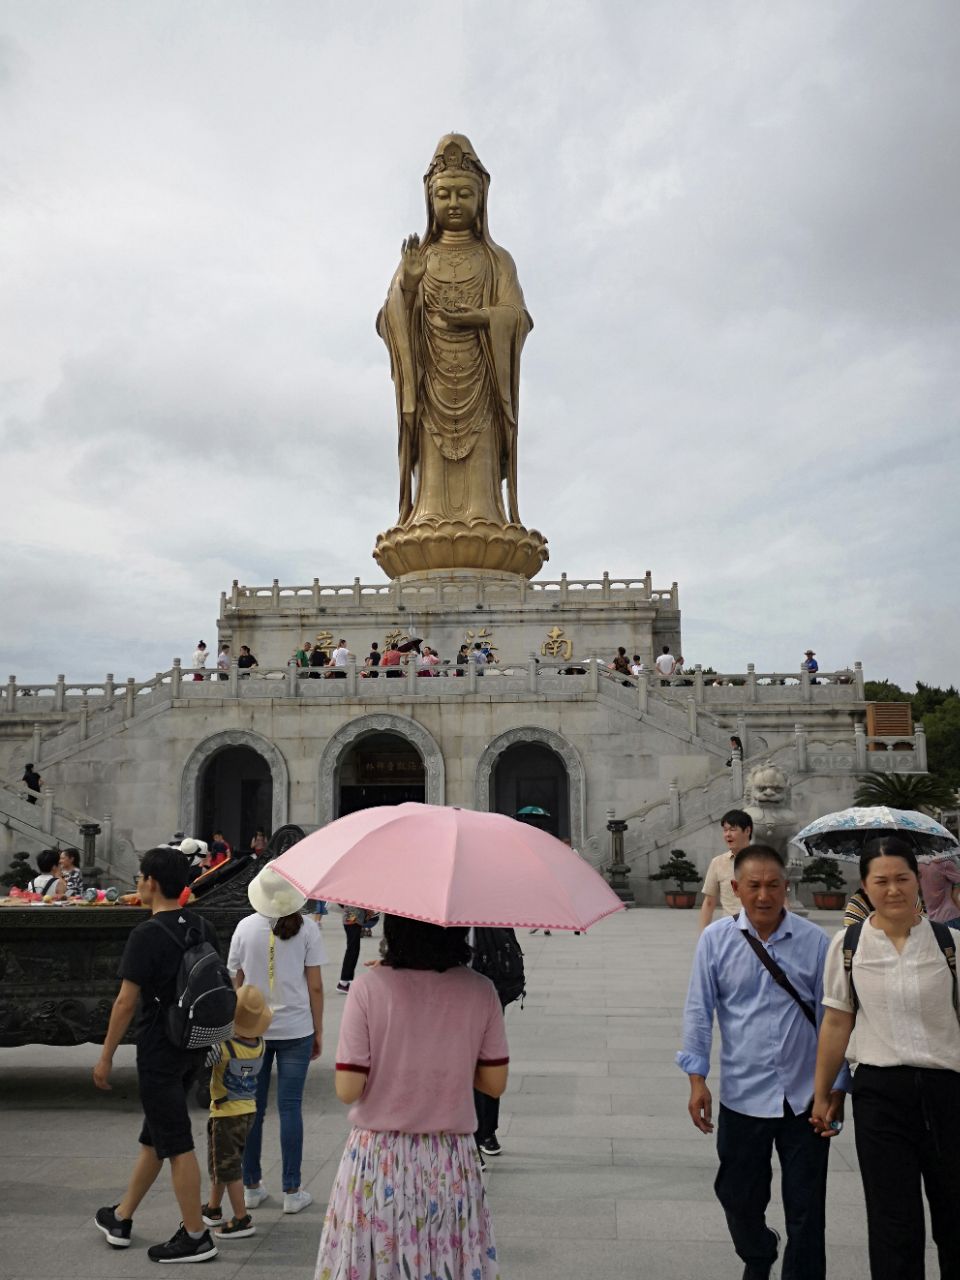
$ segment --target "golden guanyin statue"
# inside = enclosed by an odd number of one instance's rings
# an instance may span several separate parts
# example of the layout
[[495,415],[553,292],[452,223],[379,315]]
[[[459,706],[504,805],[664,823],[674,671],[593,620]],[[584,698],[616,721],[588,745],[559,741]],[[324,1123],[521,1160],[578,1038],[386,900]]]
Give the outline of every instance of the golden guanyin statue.
[[526,309],[513,260],[489,235],[486,203],[490,178],[465,136],[451,133],[441,140],[424,179],[428,226],[422,239],[415,233],[403,241],[401,261],[377,321],[377,330],[389,349],[397,402],[399,437],[400,501],[397,525],[378,537],[374,557],[390,577],[436,570],[476,570],[534,576],[548,556],[545,538],[520,524],[517,496],[517,433],[520,354],[533,323]]

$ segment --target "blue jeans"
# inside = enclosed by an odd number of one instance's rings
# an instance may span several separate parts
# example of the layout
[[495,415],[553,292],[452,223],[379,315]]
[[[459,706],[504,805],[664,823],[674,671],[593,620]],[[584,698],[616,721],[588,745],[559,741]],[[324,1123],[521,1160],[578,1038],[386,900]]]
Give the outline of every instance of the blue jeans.
[[246,1141],[243,1158],[242,1173],[244,1185],[250,1187],[260,1183],[263,1122],[268,1099],[273,1060],[277,1063],[277,1101],[280,1123],[280,1135],[282,1162],[282,1186],[284,1193],[300,1189],[303,1141],[302,1098],[314,1037],[310,1035],[302,1038],[283,1040],[266,1039],[263,1064],[258,1079],[255,1120]]

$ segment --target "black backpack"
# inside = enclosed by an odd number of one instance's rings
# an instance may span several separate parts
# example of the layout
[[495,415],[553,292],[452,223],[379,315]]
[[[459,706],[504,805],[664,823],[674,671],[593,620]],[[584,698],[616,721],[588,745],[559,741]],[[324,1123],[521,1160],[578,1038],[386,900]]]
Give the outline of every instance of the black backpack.
[[[958,990],[957,958],[951,930],[944,923],[928,920],[951,975],[952,983],[952,1001],[955,1012],[960,1021],[960,994]],[[859,1009],[859,1001],[853,979],[853,959],[859,943],[865,920],[860,920],[846,927],[842,948],[843,966],[848,979],[855,1017]]]
[[236,1005],[236,994],[228,971],[215,947],[205,939],[198,927],[188,925],[183,936],[170,930],[159,917],[153,916],[153,920],[184,948],[176,979],[174,1002],[162,1010],[167,1037],[178,1048],[186,1050],[201,1049],[221,1042],[232,1035]]
[[474,929],[473,958],[472,966],[475,971],[487,977],[493,982],[503,1007],[519,999],[525,997],[525,981],[523,955],[513,928],[494,928],[478,927]]

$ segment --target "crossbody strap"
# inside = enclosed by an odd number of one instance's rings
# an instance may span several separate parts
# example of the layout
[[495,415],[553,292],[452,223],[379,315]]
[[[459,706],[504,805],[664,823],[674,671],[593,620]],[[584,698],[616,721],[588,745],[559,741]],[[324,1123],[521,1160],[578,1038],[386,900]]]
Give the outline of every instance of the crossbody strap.
[[779,987],[795,1001],[811,1024],[816,1028],[816,1015],[814,1009],[802,998],[781,968],[769,954],[760,941],[746,930],[741,930],[742,935]]

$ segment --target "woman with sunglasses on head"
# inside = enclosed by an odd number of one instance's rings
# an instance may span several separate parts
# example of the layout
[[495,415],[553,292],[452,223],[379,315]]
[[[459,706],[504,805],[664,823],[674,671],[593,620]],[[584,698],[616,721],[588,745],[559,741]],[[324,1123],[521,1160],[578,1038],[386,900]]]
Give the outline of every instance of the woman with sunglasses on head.
[[870,840],[859,859],[862,888],[873,908],[866,920],[840,931],[830,945],[825,970],[823,1003],[826,1007],[819,1038],[812,1125],[826,1138],[836,1132],[826,1121],[829,1086],[846,1055],[855,1069],[852,1093],[856,1144],[867,1209],[871,1280],[923,1280],[925,1235],[923,1195],[925,1191],[942,1278],[960,1277],[960,1022],[958,1018],[955,961],[960,935],[921,916],[917,911],[918,865],[912,846],[895,835]]

